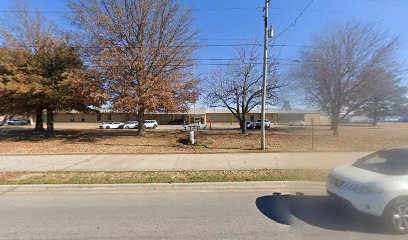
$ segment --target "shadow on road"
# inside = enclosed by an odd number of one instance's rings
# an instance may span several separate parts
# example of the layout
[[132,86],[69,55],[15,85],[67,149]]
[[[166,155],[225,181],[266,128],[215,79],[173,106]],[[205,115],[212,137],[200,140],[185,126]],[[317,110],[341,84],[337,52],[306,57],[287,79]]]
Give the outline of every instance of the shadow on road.
[[389,234],[380,218],[366,215],[358,212],[350,207],[336,201],[328,196],[285,195],[282,195],[278,193],[274,193],[273,195],[263,196],[256,199],[256,206],[265,216],[274,221],[281,224],[291,225],[295,217],[296,218],[308,224],[318,227],[330,230],[343,231],[350,231],[368,233],[372,233]]

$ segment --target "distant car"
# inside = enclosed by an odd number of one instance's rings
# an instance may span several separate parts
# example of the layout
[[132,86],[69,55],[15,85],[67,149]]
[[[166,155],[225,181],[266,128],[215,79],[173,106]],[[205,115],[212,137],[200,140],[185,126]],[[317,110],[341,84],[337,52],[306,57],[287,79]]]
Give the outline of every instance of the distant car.
[[9,119],[11,120],[7,120],[5,124],[6,125],[26,125],[27,123],[27,121],[22,119]]
[[185,125],[186,123],[187,122],[183,119],[174,119],[176,120],[169,121],[168,124],[173,125]]
[[397,116],[386,116],[388,117],[384,117],[383,121],[386,122],[399,122],[403,121],[403,117]]
[[300,120],[298,120],[294,121],[288,122],[288,126],[305,126],[305,123],[304,122]]
[[255,127],[254,123],[250,121],[246,122],[246,128],[249,129],[254,129]]
[[102,123],[102,125],[100,125],[100,128],[103,129],[118,129],[123,128],[125,124],[120,122],[110,122],[106,123]]
[[157,128],[158,124],[156,120],[146,120],[145,119],[144,124],[146,128],[150,128],[154,129]]
[[330,173],[326,186],[327,192],[331,195],[349,204],[359,211],[373,215],[382,217],[385,223],[394,231],[401,234],[408,234],[408,148],[390,148],[373,153],[356,161],[352,164],[346,165],[336,168]]
[[138,121],[129,121],[125,123],[124,126],[125,129],[133,129],[138,128]]
[[[260,120],[259,118],[255,123],[255,128],[261,128],[262,122],[261,118]],[[266,128],[270,128],[271,124],[270,121],[265,119],[264,126]]]

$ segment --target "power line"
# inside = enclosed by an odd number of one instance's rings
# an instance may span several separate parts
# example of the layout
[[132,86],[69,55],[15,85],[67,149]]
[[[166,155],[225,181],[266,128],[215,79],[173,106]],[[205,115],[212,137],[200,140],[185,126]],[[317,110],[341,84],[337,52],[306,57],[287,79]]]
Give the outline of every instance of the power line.
[[290,24],[282,31],[278,34],[277,35],[277,36],[273,38],[276,39],[277,39],[290,29],[291,27],[295,27],[298,21],[303,15],[312,4],[314,1],[315,0],[311,0],[302,10],[298,16],[293,20],[291,24]]
[[[223,8],[199,8],[181,9],[177,11],[194,11],[192,12],[199,11],[227,11],[246,10],[258,10],[263,8],[261,7],[227,7]],[[20,13],[24,12],[31,13],[53,14],[64,14],[75,13],[72,11],[31,11],[13,10],[0,10],[0,13]]]
[[[182,67],[186,68],[196,66],[236,66],[236,64],[230,63],[201,63],[199,64],[166,64],[168,65],[162,64],[157,64],[156,66],[176,67]],[[122,65],[108,64],[85,64],[82,66],[90,68],[101,67],[101,68],[106,67],[104,68],[111,67],[118,67]],[[277,65],[293,66],[298,65],[297,63],[277,63]],[[263,62],[248,62],[244,64],[259,65],[263,65]],[[17,67],[17,69],[33,69],[33,67]],[[1,67],[7,67],[10,65],[0,64]]]
[[[245,43],[239,44],[208,44],[186,45],[181,45],[177,46],[173,45],[165,46],[146,46],[142,47],[134,46],[125,46],[118,44],[111,44],[111,46],[73,46],[79,49],[108,49],[112,48],[121,47],[128,49],[133,49],[154,48],[187,48],[189,47],[194,48],[215,47],[234,47],[247,46],[262,47],[262,45],[261,44],[251,43]],[[308,45],[286,44],[271,44],[268,46],[283,47],[310,48],[314,46]],[[29,45],[25,46],[21,45],[16,47],[21,48],[33,48],[42,47],[39,45]]]

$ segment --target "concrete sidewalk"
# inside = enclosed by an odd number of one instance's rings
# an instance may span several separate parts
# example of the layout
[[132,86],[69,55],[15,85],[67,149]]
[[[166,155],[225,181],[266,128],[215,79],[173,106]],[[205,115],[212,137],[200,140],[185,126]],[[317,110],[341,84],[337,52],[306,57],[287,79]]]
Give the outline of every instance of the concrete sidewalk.
[[133,154],[99,155],[0,155],[0,171],[105,171],[169,171],[192,170],[241,170],[264,169],[331,169],[337,166],[349,163],[369,153],[365,152],[326,152],[324,153],[246,153],[224,154]]

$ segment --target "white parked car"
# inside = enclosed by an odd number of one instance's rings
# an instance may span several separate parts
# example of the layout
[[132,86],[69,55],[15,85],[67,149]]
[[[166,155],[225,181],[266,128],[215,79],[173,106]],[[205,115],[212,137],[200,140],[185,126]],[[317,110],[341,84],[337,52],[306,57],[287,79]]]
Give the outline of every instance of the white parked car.
[[145,120],[144,123],[146,128],[153,128],[153,129],[157,128],[158,124],[156,120]]
[[[261,118],[260,120],[259,118],[255,123],[255,128],[261,128],[262,122]],[[271,125],[270,121],[265,119],[265,120],[264,124],[265,128],[270,128]]]
[[305,123],[304,122],[300,120],[298,120],[294,121],[288,122],[288,126],[305,126]]
[[100,128],[103,129],[117,129],[122,128],[124,127],[124,123],[118,122],[109,122],[107,123],[102,123],[102,125],[100,125]]
[[138,128],[138,121],[129,121],[125,123],[124,126],[125,129],[133,129]]
[[6,125],[26,125],[27,123],[27,121],[22,119],[11,119],[6,121]]
[[352,164],[339,167],[333,170],[330,174],[326,184],[327,192],[331,195],[346,201],[359,211],[377,216],[381,216],[387,225],[394,231],[401,234],[408,234],[408,148],[391,148],[376,152],[371,154],[358,160]]

